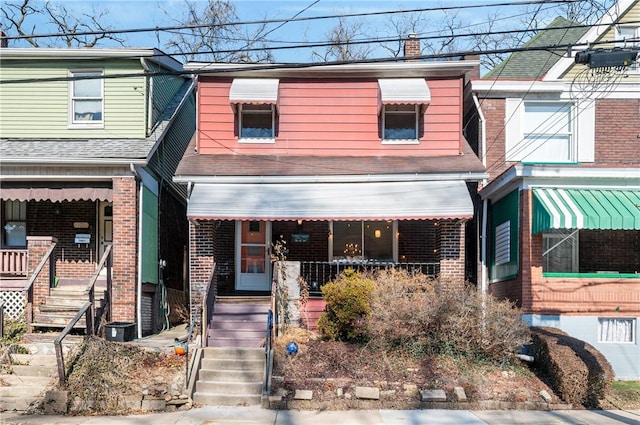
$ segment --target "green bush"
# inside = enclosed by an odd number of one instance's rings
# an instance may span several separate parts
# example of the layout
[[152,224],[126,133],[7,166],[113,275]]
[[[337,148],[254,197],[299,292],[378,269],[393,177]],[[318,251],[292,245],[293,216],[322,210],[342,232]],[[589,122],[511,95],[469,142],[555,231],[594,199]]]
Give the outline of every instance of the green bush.
[[331,340],[348,341],[361,341],[367,338],[368,333],[365,326],[364,320],[371,310],[371,298],[374,288],[374,280],[367,275],[358,273],[350,268],[343,272],[333,281],[328,283],[322,287],[323,297],[326,303],[325,311],[320,316],[318,320],[318,329],[323,336]]
[[600,352],[589,344],[568,335],[559,329],[547,327],[531,327],[533,344],[535,349],[535,362],[550,378],[554,391],[566,402],[591,408],[599,407],[600,402],[609,394],[614,377],[614,373],[612,367]]

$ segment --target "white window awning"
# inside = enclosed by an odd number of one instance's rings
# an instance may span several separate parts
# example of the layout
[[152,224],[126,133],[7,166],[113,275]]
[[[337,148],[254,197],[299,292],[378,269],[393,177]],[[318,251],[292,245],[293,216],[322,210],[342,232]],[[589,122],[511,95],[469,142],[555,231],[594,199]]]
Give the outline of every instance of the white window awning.
[[386,220],[399,219],[403,220],[426,219],[469,218],[473,217],[473,206],[465,181],[405,181],[401,182],[301,183],[196,183],[190,196],[187,212],[189,220],[207,219],[230,220]]
[[232,83],[229,96],[230,102],[234,104],[244,103],[261,104],[276,104],[278,100],[278,93],[279,79],[262,79],[240,78],[235,78]]
[[412,104],[427,105],[431,99],[429,87],[425,79],[421,78],[405,78],[401,79],[378,79],[380,101],[382,105],[389,104]]

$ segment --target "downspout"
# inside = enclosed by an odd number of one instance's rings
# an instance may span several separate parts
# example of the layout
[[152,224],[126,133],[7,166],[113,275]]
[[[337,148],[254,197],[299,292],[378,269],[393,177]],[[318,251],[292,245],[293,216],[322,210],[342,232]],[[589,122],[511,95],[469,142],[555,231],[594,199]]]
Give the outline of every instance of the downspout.
[[[137,285],[136,308],[137,336],[138,339],[142,338],[142,304],[141,300],[142,296],[142,277],[141,273],[142,269],[142,209],[140,206],[139,210],[138,225],[138,241],[137,264]],[[136,177],[137,181],[140,177],[133,164],[130,164],[130,170]],[[143,185],[140,185],[138,199],[141,206],[142,202],[143,190]]]
[[[482,220],[480,232],[481,254],[480,262],[481,266],[481,280],[480,289],[482,294],[486,294],[488,290],[487,256],[487,222],[488,200],[484,199],[482,206]],[[481,161],[486,170],[487,163],[486,162],[486,121],[482,111],[480,103],[476,94],[471,95],[478,114],[480,125]],[[486,187],[487,179],[484,179],[481,184]]]

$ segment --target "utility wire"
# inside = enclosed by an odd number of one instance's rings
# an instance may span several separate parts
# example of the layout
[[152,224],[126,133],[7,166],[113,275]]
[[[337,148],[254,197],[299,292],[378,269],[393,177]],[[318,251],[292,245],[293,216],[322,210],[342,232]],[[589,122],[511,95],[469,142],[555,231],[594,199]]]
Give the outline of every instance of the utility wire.
[[134,28],[118,30],[107,30],[76,32],[66,32],[39,34],[10,36],[4,36],[8,40],[15,40],[33,38],[49,38],[66,36],[70,35],[81,36],[134,33],[168,31],[184,29],[211,28],[215,28],[228,26],[249,25],[258,25],[319,20],[342,18],[375,16],[436,11],[461,10],[491,7],[495,7],[518,6],[536,4],[562,4],[579,2],[584,0],[530,0],[528,1],[516,1],[488,4],[487,3],[470,5],[422,8],[412,9],[380,11],[381,12],[367,12],[332,15],[325,15],[309,17],[299,17],[279,19],[240,21],[226,23],[164,26],[160,26],[143,28]]

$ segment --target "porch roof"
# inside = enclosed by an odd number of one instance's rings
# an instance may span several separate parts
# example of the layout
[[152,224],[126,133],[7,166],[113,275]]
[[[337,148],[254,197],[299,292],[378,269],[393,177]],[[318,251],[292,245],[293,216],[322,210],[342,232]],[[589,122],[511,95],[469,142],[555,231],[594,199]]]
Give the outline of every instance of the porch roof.
[[471,218],[473,214],[473,207],[465,181],[448,181],[355,182],[311,183],[197,183],[193,188],[189,201],[187,213],[189,219],[270,220],[369,220]]
[[535,188],[533,192],[533,214],[532,233],[536,234],[549,229],[590,229],[613,230],[640,230],[640,190],[590,189]]

